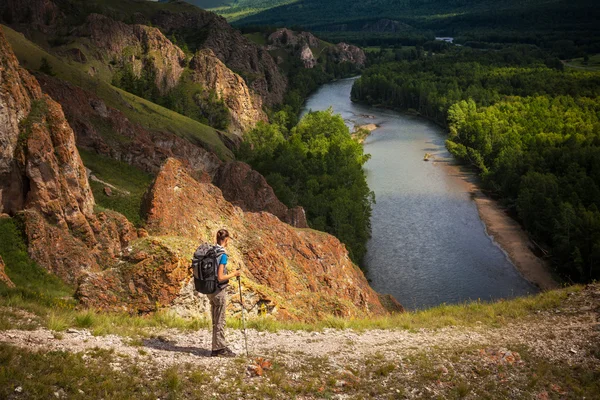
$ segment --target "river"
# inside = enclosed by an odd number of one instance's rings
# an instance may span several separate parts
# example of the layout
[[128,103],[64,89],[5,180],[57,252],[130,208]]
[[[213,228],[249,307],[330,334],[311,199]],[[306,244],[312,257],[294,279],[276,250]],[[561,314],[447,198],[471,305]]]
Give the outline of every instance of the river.
[[[522,277],[499,246],[487,234],[476,207],[462,177],[454,175],[446,165],[454,162],[444,145],[445,133],[440,127],[422,118],[352,103],[350,97],[353,78],[324,85],[307,100],[305,109],[316,111],[332,107],[335,113],[340,114],[351,128],[355,125],[378,124],[378,128],[365,140],[364,150],[372,156],[365,166],[368,183],[376,198],[371,221],[372,235],[365,260],[367,275],[374,289],[381,293],[392,294],[406,309],[421,309],[445,303],[458,303],[470,300],[490,300],[515,297],[537,292],[536,288]],[[423,160],[425,153],[433,154],[433,159],[427,162]]]

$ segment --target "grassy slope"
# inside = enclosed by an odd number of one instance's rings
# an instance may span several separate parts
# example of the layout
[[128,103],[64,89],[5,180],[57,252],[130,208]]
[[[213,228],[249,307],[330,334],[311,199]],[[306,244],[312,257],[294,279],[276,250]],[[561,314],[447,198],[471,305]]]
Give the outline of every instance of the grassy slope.
[[47,59],[57,77],[94,93],[104,100],[108,105],[121,111],[133,122],[138,123],[147,129],[161,131],[170,132],[211,150],[221,158],[227,160],[233,158],[233,154],[223,143],[214,129],[189,118],[119,89],[99,79],[95,79],[88,74],[82,65],[74,62],[71,64],[56,57],[28,40],[21,34],[7,27],[1,26],[22,66],[32,70],[38,70],[43,57]]
[[101,156],[95,153],[79,149],[80,154],[85,166],[91,170],[97,178],[114,186],[118,189],[112,189],[112,196],[107,196],[104,192],[104,184],[90,180],[90,185],[92,189],[96,203],[99,207],[114,210],[126,216],[131,222],[137,226],[141,226],[143,222],[141,215],[141,207],[143,196],[151,183],[152,179],[150,175],[139,169],[125,163],[117,161],[111,158]]

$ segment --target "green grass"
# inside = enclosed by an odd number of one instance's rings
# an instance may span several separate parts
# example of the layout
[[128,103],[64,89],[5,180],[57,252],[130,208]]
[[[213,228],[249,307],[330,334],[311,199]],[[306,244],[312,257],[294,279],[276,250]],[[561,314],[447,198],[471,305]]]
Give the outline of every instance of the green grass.
[[7,301],[17,305],[20,300],[27,301],[33,301],[44,306],[54,307],[72,297],[73,289],[65,284],[57,277],[49,273],[30,258],[27,252],[26,244],[21,231],[17,225],[19,221],[11,218],[0,218],[0,254],[6,266],[6,273],[16,286],[13,290],[0,282],[0,297],[3,303]]
[[64,80],[91,92],[101,98],[110,106],[123,112],[127,118],[149,130],[169,132],[186,139],[193,143],[211,150],[223,160],[233,159],[233,154],[221,141],[215,129],[117,88],[98,78],[91,77],[87,72],[88,66],[73,62],[64,61],[47,52],[43,49],[25,38],[22,34],[2,25],[2,29],[13,49],[22,66],[33,71],[39,70],[42,58],[46,58],[57,78]]
[[263,46],[267,44],[267,40],[264,34],[259,32],[257,32],[253,33],[245,34],[244,36],[252,42],[259,45]]
[[[56,351],[33,351],[0,343],[0,398],[54,398],[57,392],[65,398],[83,399],[92,398],[126,399],[229,398],[260,399],[271,398],[309,398],[328,399],[338,395],[350,398],[437,398],[452,399],[469,398],[494,399],[527,398],[596,398],[600,390],[600,371],[592,366],[554,363],[534,355],[525,345],[510,346],[512,351],[518,351],[524,363],[509,365],[486,362],[480,355],[478,346],[445,350],[435,349],[411,353],[399,358],[389,358],[379,352],[365,359],[340,363],[330,361],[328,357],[315,357],[308,354],[289,354],[295,361],[291,362],[276,358],[261,378],[248,378],[247,373],[248,361],[240,357],[228,362],[219,361],[219,368],[206,368],[184,363],[159,368],[145,350],[139,352],[139,358],[95,348],[79,353]],[[19,386],[22,394],[17,397],[15,391]],[[549,396],[541,397],[545,391]]]
[[90,185],[93,191],[96,204],[103,208],[114,210],[126,216],[129,220],[137,226],[141,226],[144,223],[141,215],[141,206],[144,194],[148,188],[152,181],[152,177],[148,174],[141,170],[128,164],[85,150],[78,149],[85,166],[91,170],[97,178],[116,187],[121,190],[112,190],[112,196],[107,196],[104,192],[104,184],[90,180]]

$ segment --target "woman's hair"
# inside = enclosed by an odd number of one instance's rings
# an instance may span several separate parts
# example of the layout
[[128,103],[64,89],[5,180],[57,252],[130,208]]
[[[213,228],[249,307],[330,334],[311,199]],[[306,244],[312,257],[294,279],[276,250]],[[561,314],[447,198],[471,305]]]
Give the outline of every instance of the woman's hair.
[[216,239],[217,244],[219,244],[223,243],[226,238],[230,237],[229,233],[226,229],[222,229],[217,232]]

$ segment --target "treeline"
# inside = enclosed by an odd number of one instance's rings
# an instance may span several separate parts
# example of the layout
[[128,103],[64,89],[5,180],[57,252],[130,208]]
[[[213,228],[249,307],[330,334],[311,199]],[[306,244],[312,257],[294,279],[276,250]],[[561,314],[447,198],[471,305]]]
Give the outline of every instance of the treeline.
[[310,227],[333,234],[345,244],[353,261],[360,264],[366,251],[366,243],[370,236],[370,226],[371,206],[374,201],[374,196],[367,184],[363,166],[368,159],[359,143],[352,139],[348,128],[341,117],[329,111],[313,112],[303,117],[293,129],[286,129],[289,117],[284,110],[276,113],[271,124],[259,123],[256,128],[246,134],[238,154],[238,158],[247,162],[255,169],[264,175],[280,200],[290,207],[300,205],[305,208]]
[[577,281],[587,281],[600,278],[600,74],[586,71],[562,70],[563,66],[528,46],[498,51],[480,51],[459,49],[443,56],[429,57],[413,62],[395,62],[370,67],[356,83],[352,93],[353,99],[403,110],[413,109],[449,128],[448,149],[461,160],[478,169],[486,187],[501,197],[516,213],[528,231],[549,249],[554,263],[561,274]]

